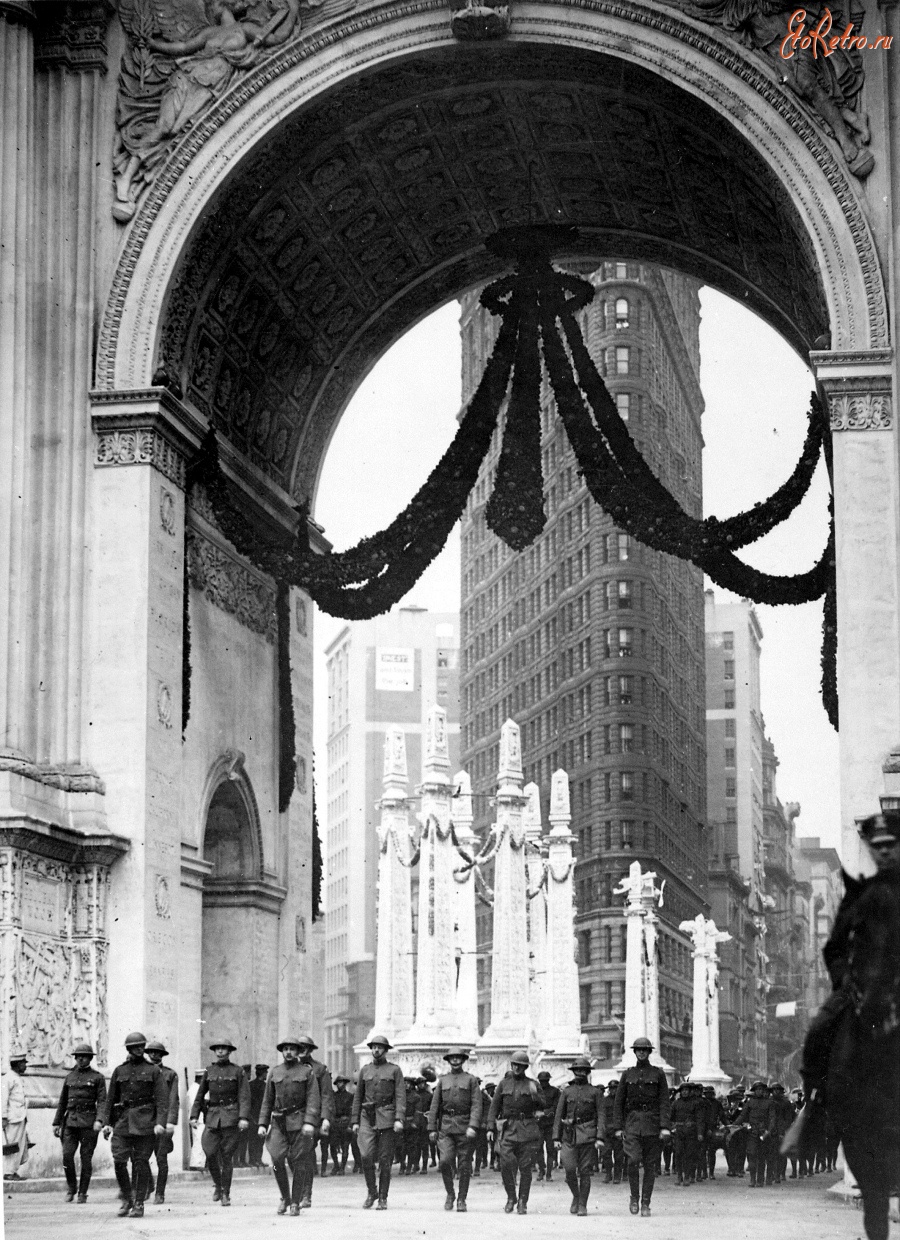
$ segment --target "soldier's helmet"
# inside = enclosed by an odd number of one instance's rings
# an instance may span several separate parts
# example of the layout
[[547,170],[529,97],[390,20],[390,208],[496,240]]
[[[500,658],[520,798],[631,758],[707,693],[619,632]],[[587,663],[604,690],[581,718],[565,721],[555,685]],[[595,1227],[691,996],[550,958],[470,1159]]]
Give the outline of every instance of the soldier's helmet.
[[452,1049],[442,1057],[449,1062],[456,1058],[464,1061],[469,1059],[469,1052],[463,1049]]
[[751,1092],[767,1091],[768,1087],[765,1081],[755,1081],[751,1088]]
[[351,1079],[343,1075],[339,1075],[333,1078],[333,1084],[338,1085],[342,1083],[345,1084],[349,1084]]
[[703,1093],[708,1096],[714,1097],[716,1092],[714,1086],[707,1086],[703,1088]]
[[691,1082],[685,1080],[680,1083],[678,1087],[679,1091],[689,1090],[693,1087]]
[[537,1079],[540,1081],[549,1081],[551,1078],[551,1074],[546,1071],[542,1071],[537,1074]]
[[73,1056],[85,1055],[93,1057],[95,1053],[91,1045],[86,1042],[78,1042],[73,1048],[72,1052]]
[[297,1036],[292,1035],[283,1037],[276,1045],[276,1049],[281,1052],[287,1046],[293,1046],[299,1049],[302,1045],[301,1039]]
[[521,1064],[527,1067],[530,1063],[529,1057],[526,1051],[522,1050],[513,1053],[510,1057],[509,1064]]
[[783,1094],[786,1093],[784,1084],[778,1083],[774,1083],[771,1087],[771,1091]]
[[638,1037],[632,1044],[632,1049],[644,1049],[651,1050],[653,1049],[653,1045],[649,1039],[645,1037]]
[[141,1045],[146,1046],[147,1039],[143,1033],[135,1031],[128,1034],[124,1041],[125,1048]]
[[227,1038],[220,1038],[213,1041],[209,1044],[209,1049],[214,1050],[218,1048],[227,1048],[231,1053],[237,1049],[233,1043]]
[[370,1048],[374,1046],[382,1046],[386,1049],[392,1049],[391,1045],[388,1040],[384,1035],[376,1035],[371,1038],[367,1044]]
[[164,1055],[168,1055],[169,1053],[163,1042],[159,1040],[151,1040],[146,1044],[145,1051],[153,1051],[160,1052]]
[[437,1075],[435,1068],[431,1062],[425,1061],[420,1066],[421,1081],[428,1083],[432,1083],[436,1081]]
[[311,1050],[319,1049],[317,1045],[309,1034],[305,1034],[300,1037],[298,1044],[303,1048],[307,1048]]
[[[583,1056],[580,1056],[573,1060],[570,1066],[573,1071],[577,1069],[590,1071],[591,1067],[590,1060]],[[544,1073],[540,1074],[538,1079],[545,1075]],[[547,1076],[549,1080],[549,1074]]]

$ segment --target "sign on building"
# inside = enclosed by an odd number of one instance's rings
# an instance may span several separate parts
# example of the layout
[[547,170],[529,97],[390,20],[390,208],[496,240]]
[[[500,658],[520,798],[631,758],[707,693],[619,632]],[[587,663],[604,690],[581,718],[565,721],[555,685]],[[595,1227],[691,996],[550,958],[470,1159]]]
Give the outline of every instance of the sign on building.
[[414,648],[398,648],[376,647],[376,691],[412,691],[414,687],[415,671]]

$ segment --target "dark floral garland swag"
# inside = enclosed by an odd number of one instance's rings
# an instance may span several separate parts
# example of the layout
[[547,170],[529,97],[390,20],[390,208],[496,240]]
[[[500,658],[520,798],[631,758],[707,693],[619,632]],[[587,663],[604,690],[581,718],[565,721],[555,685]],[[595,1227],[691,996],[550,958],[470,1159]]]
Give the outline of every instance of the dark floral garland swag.
[[310,549],[307,533],[308,504],[300,507],[296,537],[277,540],[250,521],[234,499],[219,464],[215,433],[210,429],[189,476],[205,487],[220,527],[239,552],[283,586],[303,588],[325,612],[349,620],[371,618],[397,604],[441,551],[473,488],[508,393],[501,452],[485,519],[493,532],[517,552],[532,544],[545,527],[540,440],[540,387],[543,367],[549,376],[559,413],[591,496],[622,530],[651,548],[695,563],[718,585],[761,604],[799,604],[825,596],[822,657],[822,697],[830,722],[837,728],[834,518],[824,552],[811,570],[792,576],[772,575],[750,567],[734,554],[783,522],[805,497],[822,449],[829,456],[827,421],[818,398],[813,393],[804,448],[791,476],[767,499],[728,520],[692,518],[658,479],[640,453],[586,347],[575,316],[595,296],[591,282],[553,269],[551,253],[571,250],[577,234],[564,226],[522,226],[493,235],[487,247],[516,267],[515,273],[485,287],[480,303],[502,320],[496,343],[452,443],[406,509],[387,527],[344,552],[321,554]]

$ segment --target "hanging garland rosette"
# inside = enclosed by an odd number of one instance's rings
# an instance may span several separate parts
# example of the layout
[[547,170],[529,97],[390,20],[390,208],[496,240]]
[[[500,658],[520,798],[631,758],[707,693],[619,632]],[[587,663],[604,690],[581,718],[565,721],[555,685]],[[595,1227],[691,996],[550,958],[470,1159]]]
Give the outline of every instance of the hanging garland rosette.
[[773,494],[748,511],[723,520],[690,516],[652,471],[638,449],[586,347],[575,316],[592,300],[595,291],[590,281],[553,269],[551,255],[573,251],[578,233],[570,227],[530,225],[503,230],[487,240],[489,250],[515,267],[514,273],[485,287],[480,303],[502,320],[496,343],[452,444],[406,509],[388,527],[345,552],[320,554],[310,548],[307,533],[308,507],[299,508],[298,531],[293,541],[265,534],[241,511],[220,468],[214,432],[210,431],[191,470],[190,481],[204,484],[221,529],[240,552],[277,580],[304,589],[327,613],[347,619],[369,619],[399,602],[442,549],[475,484],[497,424],[503,423],[502,447],[485,519],[493,532],[517,552],[531,544],[544,528],[540,409],[542,373],[546,369],[563,425],[590,493],[621,529],[651,548],[693,562],[717,584],[753,601],[770,604],[799,604],[825,596],[821,692],[830,721],[837,728],[834,521],[822,556],[810,570],[793,576],[772,575],[745,564],[734,552],[760,538],[789,516],[807,493],[821,452],[829,448],[825,413],[814,394],[802,453],[791,475]]

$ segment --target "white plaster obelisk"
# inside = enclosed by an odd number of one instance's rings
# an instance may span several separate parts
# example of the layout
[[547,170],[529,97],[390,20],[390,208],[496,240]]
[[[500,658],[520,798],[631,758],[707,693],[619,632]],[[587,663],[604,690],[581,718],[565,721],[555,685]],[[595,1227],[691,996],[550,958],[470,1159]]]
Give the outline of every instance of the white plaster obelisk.
[[457,1023],[462,1037],[471,1047],[478,1039],[477,946],[476,919],[476,869],[461,853],[474,860],[479,850],[479,840],[472,828],[473,817],[471,781],[467,772],[461,771],[455,776],[451,811],[451,818],[457,846],[456,865],[454,869],[456,921],[455,955],[458,959],[456,993]]
[[730,1080],[720,1067],[718,975],[717,944],[731,939],[730,933],[717,930],[714,921],[698,914],[696,918],[680,923],[679,929],[689,935],[693,944],[693,1009],[692,1064],[688,1079],[715,1086],[727,1084]]
[[674,1071],[661,1056],[659,1031],[659,983],[656,909],[662,901],[662,889],[655,886],[656,873],[652,872],[642,873],[640,863],[636,861],[630,865],[628,875],[614,891],[627,897],[624,912],[626,919],[626,967],[624,1035],[623,1054],[616,1071],[635,1065],[636,1059],[631,1048],[635,1039],[641,1036],[649,1038],[654,1048],[650,1060],[669,1074]]
[[502,1077],[508,1057],[514,1050],[528,1048],[530,1040],[530,1017],[529,1013],[526,909],[525,830],[523,814],[527,801],[522,790],[522,772],[519,726],[507,719],[501,730],[497,796],[496,849],[494,860],[494,882],[491,1023],[477,1046],[481,1079]]
[[551,1055],[564,1060],[585,1052],[586,1040],[581,1033],[577,962],[575,956],[573,871],[574,861],[572,850],[573,836],[570,831],[571,814],[568,776],[564,770],[557,770],[552,777],[549,818],[551,828],[548,839],[547,878],[547,966],[546,988],[548,1020],[544,1033],[543,1044]]
[[[385,737],[383,786],[378,833],[380,850],[378,880],[375,1023],[369,1036],[382,1032],[391,1042],[407,1031],[413,1023],[414,1011],[411,897],[409,864],[411,859],[411,825],[409,819],[408,783],[404,732],[393,728]],[[356,1049],[365,1057],[368,1053],[364,1046]]]
[[526,871],[528,890],[526,899],[529,967],[529,1009],[531,1025],[531,1041],[540,1046],[544,1045],[544,1032],[548,1014],[546,1002],[547,942],[547,902],[544,878],[544,859],[542,855],[542,833],[540,792],[536,783],[528,783],[523,790],[527,800],[524,812]]
[[421,826],[419,868],[416,996],[416,1019],[403,1042],[425,1049],[446,1050],[452,1044],[460,1044],[456,1002],[456,886],[454,871],[458,858],[451,836],[451,796],[445,710],[435,705],[429,710],[426,729],[420,816]]

